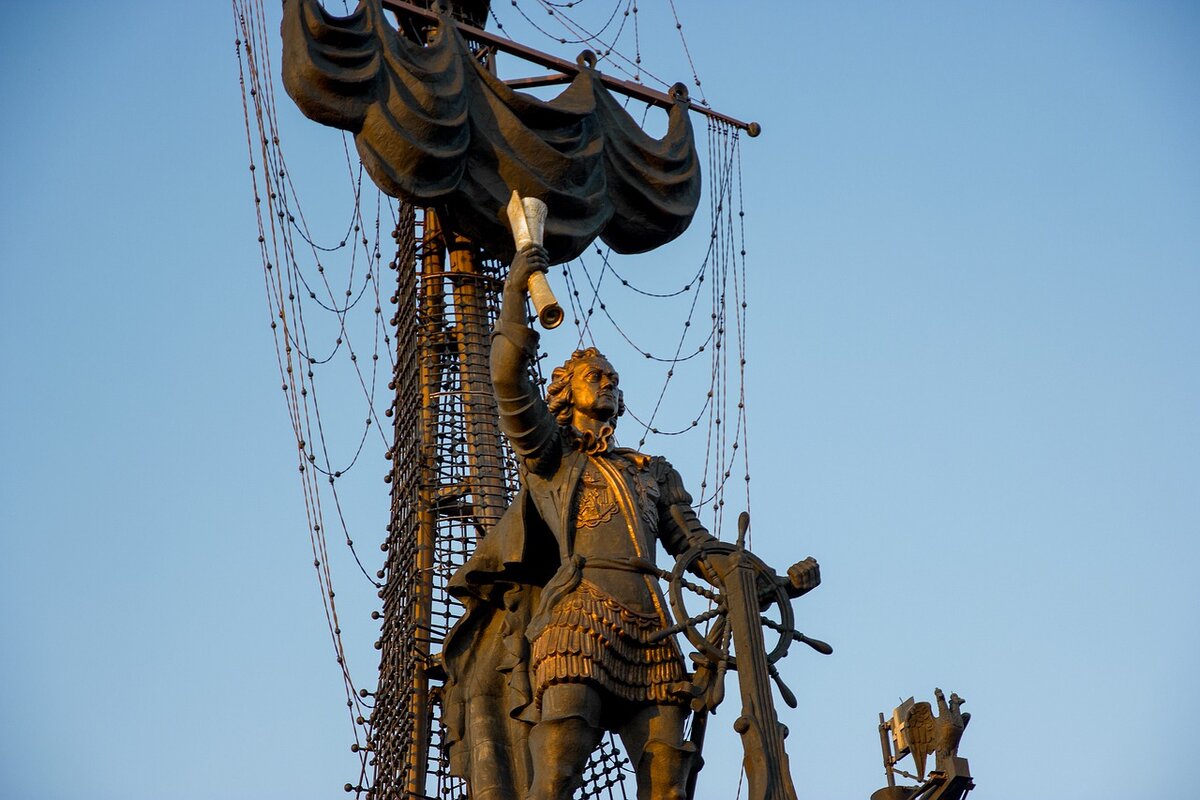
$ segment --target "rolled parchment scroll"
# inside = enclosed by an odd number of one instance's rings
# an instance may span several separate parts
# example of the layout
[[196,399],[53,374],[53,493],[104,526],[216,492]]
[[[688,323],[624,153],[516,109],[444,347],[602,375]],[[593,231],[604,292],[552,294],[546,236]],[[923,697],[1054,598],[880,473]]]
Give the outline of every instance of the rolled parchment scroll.
[[[522,199],[514,189],[506,210],[518,252],[530,244],[542,245],[543,241],[545,222],[548,212],[547,206],[540,199],[528,197]],[[565,315],[554,294],[544,273],[535,271],[529,278],[528,290],[541,324],[547,330],[555,328],[561,324]]]

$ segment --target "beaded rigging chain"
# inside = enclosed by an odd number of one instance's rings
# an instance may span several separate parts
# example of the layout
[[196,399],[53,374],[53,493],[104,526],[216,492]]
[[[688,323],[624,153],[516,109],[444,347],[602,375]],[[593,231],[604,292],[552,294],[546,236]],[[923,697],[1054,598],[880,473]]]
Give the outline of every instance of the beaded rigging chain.
[[[624,2],[625,7],[621,23],[613,37],[608,42],[599,36],[610,26],[611,18],[597,33],[590,32],[568,15],[555,9],[560,7],[538,0],[545,10],[575,38],[570,39],[556,35],[538,24],[515,0],[511,4],[522,18],[535,30],[550,39],[561,44],[589,44],[598,51],[598,59],[608,61],[612,67],[629,78],[640,83],[644,74],[665,88],[669,86],[668,82],[648,72],[641,67],[640,45],[638,41],[638,12],[636,0],[620,0],[614,8],[613,17]],[[635,37],[635,57],[631,59],[616,48],[629,18],[633,18]],[[492,17],[500,31],[504,31],[504,25],[493,10]]]
[[[600,29],[593,32],[586,31],[580,26],[574,24],[562,9],[572,8],[577,3],[555,3],[538,0],[549,15],[558,17],[558,21],[580,38],[568,38],[556,36],[539,25],[514,1],[512,5],[525,20],[539,32],[561,44],[578,44],[603,43],[599,37],[611,26],[623,4],[628,8],[631,0],[617,0],[608,18]],[[616,44],[628,13],[622,15],[621,25],[614,36],[612,44]]]
[[[680,290],[660,293],[638,288],[617,273],[606,250],[594,248],[602,263],[596,277],[582,257],[562,268],[578,337],[577,347],[597,342],[591,323],[597,308],[626,343],[644,358],[664,363],[668,367],[654,407],[645,419],[628,405],[625,412],[645,429],[637,445],[644,446],[648,435],[677,436],[699,429],[701,420],[707,418],[705,463],[698,506],[713,506],[715,532],[720,529],[725,487],[732,474],[732,464],[740,449],[745,465],[746,502],[749,507],[749,473],[745,410],[746,325],[744,208],[740,162],[740,138],[737,130],[720,122],[709,123],[708,167],[715,187],[710,196],[711,223],[708,248],[700,267]],[[622,288],[649,297],[676,297],[690,292],[692,297],[673,356],[658,355],[638,344],[608,309],[611,303],[601,291],[608,273],[616,277]],[[669,430],[654,424],[679,366],[705,352],[710,353],[710,383],[702,407],[683,426]],[[684,353],[685,343],[691,330],[701,287],[707,282],[711,293],[711,326],[704,341]],[[734,299],[733,331],[736,336],[738,390],[733,430],[729,432],[729,398],[728,293],[731,285]],[[582,274],[591,297],[585,304],[576,275]],[[737,225],[732,214],[736,203]]]
[[[360,785],[368,774],[368,725],[372,708],[367,689],[356,690],[346,658],[336,602],[327,540],[322,485],[326,484],[345,541],[361,573],[376,587],[382,586],[367,573],[350,536],[336,484],[358,461],[372,426],[387,445],[386,426],[379,424],[374,399],[379,380],[379,355],[381,344],[391,360],[390,341],[382,317],[379,280],[381,225],[385,205],[378,194],[373,225],[367,225],[361,207],[361,164],[356,171],[343,135],[343,143],[354,200],[348,231],[334,247],[321,246],[312,236],[300,207],[280,145],[273,86],[264,76],[273,75],[262,0],[233,0],[237,53],[253,193],[271,329],[274,333],[276,356],[299,454],[299,467],[312,552],[327,623],[343,682],[354,735],[352,750],[359,758]],[[317,396],[315,367],[328,363],[344,347],[369,408],[357,448],[345,466],[333,466]],[[369,293],[375,298],[370,374],[364,372],[347,326],[347,317]],[[327,356],[315,356],[304,317],[304,294],[316,308],[334,314],[338,332]],[[350,260],[344,290],[334,287],[320,255],[346,250]],[[308,246],[320,280],[314,285],[301,268],[294,236]],[[364,275],[356,280],[359,244],[363,247]],[[394,224],[397,216],[389,201],[387,208]],[[372,229],[374,244],[366,231]]]
[[[636,82],[642,82],[643,75],[665,88],[671,83],[644,69],[640,43],[640,19],[637,0],[617,0],[599,28],[591,31],[569,12],[583,3],[579,2],[554,2],[550,0],[536,0],[539,6],[565,30],[569,36],[555,34],[540,24],[515,0],[511,0],[511,6],[533,29],[547,38],[560,44],[586,44],[597,50],[599,59],[608,61],[615,69]],[[709,105],[703,94],[702,85],[674,0],[670,0],[670,7],[676,30],[696,88],[700,96],[696,101],[705,106]],[[634,53],[632,58],[618,50],[618,44],[629,20],[633,21]],[[602,38],[606,31],[611,27],[619,12],[621,21],[611,39]],[[493,8],[488,10],[499,31],[504,31],[504,24]]]

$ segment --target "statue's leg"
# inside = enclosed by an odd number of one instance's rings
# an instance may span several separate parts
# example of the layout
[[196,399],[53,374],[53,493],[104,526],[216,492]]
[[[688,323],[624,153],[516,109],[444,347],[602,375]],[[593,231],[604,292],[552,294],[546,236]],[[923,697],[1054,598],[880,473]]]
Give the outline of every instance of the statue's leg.
[[689,711],[685,707],[669,705],[655,705],[646,707],[634,713],[621,728],[619,732],[631,761],[635,766],[638,800],[685,800],[687,782],[694,756],[694,745],[684,740],[684,730]]
[[547,688],[542,695],[540,720],[530,732],[529,743],[533,772],[532,785],[526,800],[570,800],[583,781],[583,770],[589,757],[599,742],[603,732],[599,724],[602,704],[599,692],[587,684],[558,684]]

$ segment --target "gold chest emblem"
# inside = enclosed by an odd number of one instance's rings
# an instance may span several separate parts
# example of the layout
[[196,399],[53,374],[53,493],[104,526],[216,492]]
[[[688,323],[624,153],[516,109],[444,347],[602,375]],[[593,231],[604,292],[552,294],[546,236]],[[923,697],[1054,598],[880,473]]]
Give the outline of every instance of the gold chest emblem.
[[618,513],[619,508],[613,490],[603,476],[590,465],[583,473],[578,495],[576,522],[578,527],[593,528],[610,520]]

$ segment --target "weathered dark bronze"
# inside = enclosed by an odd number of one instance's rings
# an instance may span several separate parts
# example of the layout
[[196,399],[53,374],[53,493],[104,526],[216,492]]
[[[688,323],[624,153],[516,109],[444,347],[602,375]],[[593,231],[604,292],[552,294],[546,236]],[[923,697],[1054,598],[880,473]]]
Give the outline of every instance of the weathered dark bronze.
[[[934,718],[930,702],[916,702],[911,697],[894,710],[889,720],[881,712],[879,728],[884,764],[888,785],[872,794],[872,800],[961,800],[974,786],[967,760],[957,755],[958,745],[971,714],[959,711],[964,699],[953,692],[948,703],[940,687],[934,689],[939,714]],[[917,770],[916,776],[895,766],[905,755],[911,755]],[[894,777],[898,774],[919,782],[914,786],[898,786]],[[935,754],[935,768],[927,779],[924,772],[929,753]]]
[[[619,734],[633,763],[640,797],[685,798],[694,784],[700,742],[683,738],[690,709],[706,713],[720,701],[719,678],[726,668],[738,669],[744,710],[735,727],[743,734],[753,800],[789,800],[795,796],[768,683],[782,649],[765,650],[759,609],[772,600],[787,610],[777,627],[786,641],[803,637],[792,629],[789,600],[820,583],[815,561],[800,562],[784,579],[739,546],[716,541],[699,523],[679,474],[665,460],[613,445],[613,434],[624,403],[616,370],[595,348],[580,351],[554,372],[544,399],[529,376],[539,337],[525,322],[529,277],[547,269],[545,251],[534,244],[518,253],[507,280],[491,353],[492,379],[502,427],[520,461],[521,492],[449,585],[467,611],[445,641],[444,713],[452,770],[468,779],[473,800],[568,800],[580,786],[584,764],[605,730]],[[698,620],[677,607],[673,625],[658,578],[669,576],[679,585],[686,570],[719,587],[716,616],[725,616],[739,656],[720,651],[698,633]],[[682,630],[706,643],[696,673],[689,673],[674,634]],[[660,571],[654,563],[657,543],[679,558],[674,572]],[[809,640],[820,651],[829,646]]]
[[414,204],[435,208],[448,231],[465,236],[495,258],[510,259],[515,249],[502,211],[513,191],[543,200],[556,211],[546,227],[545,243],[554,264],[575,258],[598,236],[618,253],[646,252],[674,239],[689,226],[700,197],[700,174],[685,88],[678,84],[668,114],[668,129],[661,140],[648,136],[605,87],[590,51],[581,54],[570,86],[548,103],[512,89],[475,58],[452,19],[445,13],[427,46],[398,35],[387,21],[379,0],[364,1],[348,18],[333,17],[315,0],[286,0],[282,25],[284,86],[303,112],[318,122],[352,132],[364,167],[383,191]]
[[[500,51],[517,56],[523,60],[559,71],[550,75],[505,81],[512,88],[517,89],[568,83],[580,70],[576,64],[550,55],[504,37],[494,35],[482,29],[488,2],[462,3],[451,4],[451,11],[455,19],[463,19],[457,26],[464,37]],[[675,106],[676,98],[671,94],[657,91],[639,83],[615,78],[601,73],[600,80],[610,90],[668,110]],[[747,132],[751,138],[761,134],[761,125],[756,122],[746,122],[689,100],[689,110]],[[402,15],[408,15],[430,22],[438,22],[438,14],[429,9],[434,3],[429,0],[420,5],[398,0],[382,0],[383,7]],[[460,11],[460,6],[471,7]]]

